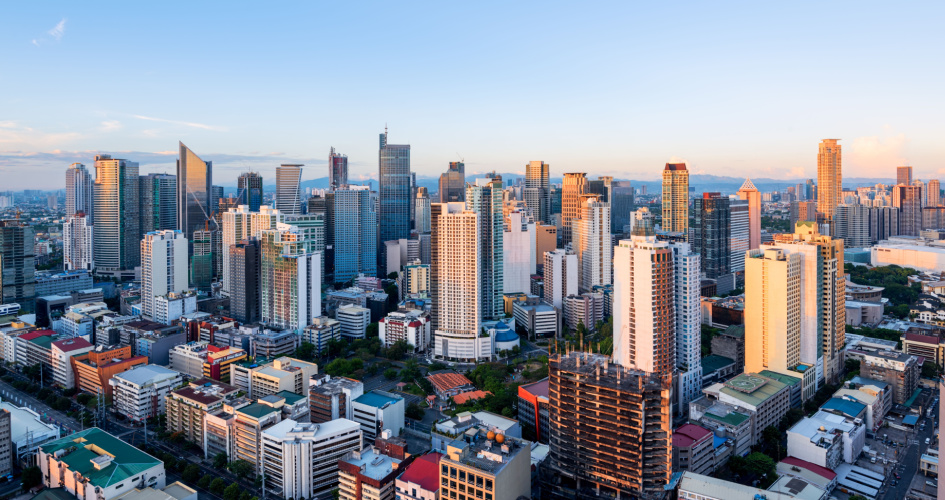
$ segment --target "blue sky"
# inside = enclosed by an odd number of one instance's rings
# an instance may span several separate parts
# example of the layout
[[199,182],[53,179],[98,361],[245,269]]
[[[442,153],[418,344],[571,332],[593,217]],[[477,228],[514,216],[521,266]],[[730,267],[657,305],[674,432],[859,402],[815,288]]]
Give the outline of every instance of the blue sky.
[[215,184],[232,184],[239,171],[252,168],[271,178],[278,162],[306,162],[305,178],[323,177],[329,146],[349,155],[352,179],[376,176],[377,136],[388,124],[391,142],[412,144],[413,168],[420,175],[439,175],[449,162],[463,157],[469,172],[518,172],[530,159],[550,162],[553,177],[570,170],[635,179],[656,179],[665,161],[684,159],[697,173],[783,178],[815,176],[817,143],[823,138],[842,138],[845,177],[893,176],[896,164],[912,164],[918,178],[945,177],[942,58],[944,3],[856,2],[700,2],[651,5],[643,2],[307,2],[303,3],[115,2],[6,2],[0,5],[0,175],[5,189],[62,187],[62,172],[73,160],[90,164],[97,151],[141,161],[143,172],[173,170],[178,139],[215,164]]

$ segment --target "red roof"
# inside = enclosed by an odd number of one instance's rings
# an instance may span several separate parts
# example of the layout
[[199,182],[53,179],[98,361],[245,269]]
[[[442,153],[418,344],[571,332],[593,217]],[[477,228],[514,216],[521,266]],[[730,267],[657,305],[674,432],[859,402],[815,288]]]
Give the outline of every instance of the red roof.
[[904,339],[910,341],[919,342],[936,345],[939,344],[939,339],[934,336],[923,335],[914,333],[904,333]]
[[32,340],[39,337],[44,336],[51,336],[57,334],[52,330],[37,330],[30,332],[26,333],[18,337],[24,340]]
[[684,448],[692,446],[695,443],[711,437],[712,432],[700,426],[693,424],[685,424],[674,431],[672,436],[673,446],[675,447]]
[[52,345],[56,347],[63,352],[68,352],[80,349],[94,347],[82,337],[76,337],[53,342]]
[[208,351],[213,352],[219,352],[225,350],[225,348],[221,348],[211,344],[208,344],[207,347]]
[[427,379],[435,386],[436,390],[441,392],[467,385],[472,385],[472,382],[468,378],[461,374],[453,372],[446,372],[444,373],[437,373],[428,375]]
[[802,460],[798,458],[789,456],[782,460],[783,463],[805,469],[823,477],[831,481],[838,475],[831,470],[821,466]]
[[411,463],[400,477],[400,480],[417,484],[424,490],[432,492],[437,492],[439,487],[439,462],[443,455],[439,453],[433,452],[419,457]]
[[474,390],[473,391],[469,391],[458,394],[452,397],[454,403],[459,404],[463,404],[471,400],[477,400],[482,398],[493,393],[489,392],[490,391]]

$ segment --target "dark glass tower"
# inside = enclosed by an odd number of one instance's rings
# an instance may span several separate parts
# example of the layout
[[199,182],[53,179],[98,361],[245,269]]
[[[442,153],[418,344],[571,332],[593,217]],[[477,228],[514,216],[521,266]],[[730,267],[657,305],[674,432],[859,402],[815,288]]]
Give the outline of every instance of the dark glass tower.
[[177,180],[175,176],[164,174],[149,174],[140,177],[139,195],[140,205],[141,231],[142,235],[153,231],[173,229],[177,229]]
[[696,198],[693,202],[693,226],[690,234],[693,251],[701,255],[702,269],[707,278],[715,279],[731,272],[731,215],[729,198],[723,196],[719,193],[703,193],[703,198]]
[[177,190],[178,226],[190,243],[190,255],[193,255],[193,232],[206,229],[206,221],[211,219],[212,208],[216,204],[211,202],[212,192],[212,162],[204,162],[181,142],[177,167]]
[[465,172],[464,163],[460,162],[450,162],[447,172],[441,174],[439,181],[439,199],[440,203],[455,202],[461,202],[465,201]]
[[[384,242],[388,241],[408,238],[410,233],[411,195],[410,156],[410,145],[392,145],[388,143],[386,130],[380,137],[379,160],[379,211],[378,215],[379,237],[377,241],[378,250],[385,248]],[[384,260],[379,254],[378,267],[385,276]]]
[[249,206],[251,211],[258,212],[262,203],[264,191],[263,188],[263,179],[257,172],[248,172],[240,175],[238,179],[238,192],[239,204]]
[[329,162],[329,188],[332,190],[338,189],[348,184],[348,161],[347,156],[336,153],[334,148],[332,147],[330,151]]

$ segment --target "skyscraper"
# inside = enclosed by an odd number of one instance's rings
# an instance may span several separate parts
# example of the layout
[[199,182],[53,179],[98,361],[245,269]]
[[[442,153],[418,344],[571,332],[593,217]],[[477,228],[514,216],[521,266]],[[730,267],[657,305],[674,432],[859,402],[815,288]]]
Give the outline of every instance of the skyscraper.
[[662,185],[662,227],[664,231],[688,234],[689,218],[689,173],[685,163],[668,163],[664,166]]
[[[749,230],[748,234],[749,238],[748,245],[749,249],[759,248],[761,241],[761,227],[760,223],[761,215],[761,195],[750,179],[747,178],[737,193],[739,199],[748,201],[748,218]],[[798,195],[798,199],[801,199],[802,185],[798,184],[797,189]]]
[[276,168],[276,187],[275,208],[285,215],[301,214],[301,194],[300,189],[302,170],[303,165],[299,164],[283,164]]
[[610,204],[600,201],[595,195],[584,195],[582,200],[578,217],[571,221],[573,239],[572,244],[579,262],[579,281],[578,286],[580,290],[590,292],[594,286],[611,285],[612,278],[613,245],[611,241],[610,226]]
[[899,209],[895,207],[871,207],[869,210],[869,231],[870,243],[874,244],[890,237],[899,235]]
[[838,139],[825,139],[820,143],[817,160],[818,168],[817,190],[818,212],[822,214],[826,223],[832,224],[836,206],[842,203],[842,160],[841,147],[838,143]]
[[244,172],[237,179],[238,183],[237,185],[238,191],[237,195],[240,205],[247,205],[250,211],[258,212],[263,201],[264,196],[263,179],[261,175],[256,172]]
[[549,252],[545,252],[543,262],[543,273],[544,301],[552,305],[563,313],[564,298],[578,293],[579,274],[578,267],[579,262],[575,253],[562,249],[558,249]]
[[[285,222],[285,216],[280,211],[264,205],[256,212],[251,211],[249,206],[244,205],[227,211],[222,214],[221,235],[221,247],[229,249],[233,245],[239,242],[252,239],[259,239],[263,230],[275,229],[277,224]],[[230,292],[231,271],[232,267],[229,261],[231,253],[228,251],[223,254],[222,265],[223,271],[222,281],[224,294]]]
[[911,185],[913,181],[912,174],[912,166],[900,166],[896,168],[897,172],[897,185]]
[[82,212],[86,214],[91,225],[93,218],[93,184],[92,177],[83,164],[79,163],[74,163],[66,170],[66,217],[71,216],[78,212]]
[[141,250],[141,305],[142,315],[149,319],[155,318],[155,299],[170,293],[180,293],[188,288],[188,244],[182,232],[175,230],[165,230],[147,233],[140,242]]
[[922,187],[913,185],[897,185],[893,187],[893,206],[899,209],[898,235],[918,236],[921,230],[922,220],[922,204],[921,197]]
[[34,244],[35,231],[27,222],[16,220],[2,220],[0,224],[0,276],[2,276],[2,293],[0,293],[0,304],[17,303],[21,306],[20,313],[35,313],[35,300],[36,290]]
[[255,239],[239,241],[227,248],[229,254],[228,263],[230,267],[228,275],[232,277],[229,284],[230,310],[230,316],[241,323],[252,323],[260,320],[260,254],[259,241]]
[[[380,135],[379,162],[379,202],[377,215],[379,229],[378,248],[383,247],[383,242],[409,238],[411,207],[413,201],[411,190],[410,155],[410,146],[389,144],[386,129],[385,133]],[[378,253],[379,271],[386,274],[386,269],[380,269],[384,264]]]
[[701,306],[700,255],[691,251],[688,243],[673,243],[669,245],[673,255],[675,310],[675,343],[677,376],[676,404],[677,414],[687,414],[690,402],[701,397],[702,381],[701,348],[701,329],[702,315]]
[[835,233],[837,238],[843,240],[845,248],[864,248],[870,246],[870,209],[864,205],[856,204],[842,204],[837,207],[835,219]]
[[[193,232],[204,229],[207,221],[211,219],[213,210],[212,195],[212,162],[205,162],[180,141],[179,146],[179,158],[177,164],[177,194],[178,228],[189,242],[192,242]],[[194,253],[191,247],[190,254]]]
[[524,192],[523,194],[526,205],[531,212],[536,221],[548,224],[551,222],[551,205],[550,166],[542,161],[530,161],[526,166],[526,176]]
[[138,163],[120,159],[114,159],[107,155],[95,156],[96,178],[94,185],[94,211],[96,215],[93,234],[93,248],[96,272],[100,274],[106,272],[116,273],[120,271],[133,272],[134,268],[140,264],[140,240],[139,189],[140,185]]
[[474,184],[468,184],[466,190],[466,210],[478,214],[479,226],[479,234],[478,238],[480,263],[481,312],[482,318],[489,320],[499,319],[504,316],[503,295],[504,291],[503,240],[504,225],[502,209],[502,197],[503,185],[501,177],[494,174],[490,178],[476,180]]
[[588,191],[588,181],[585,173],[565,173],[563,179],[561,193],[562,199],[561,226],[561,244],[566,245],[572,242],[572,221],[580,217],[582,209],[581,205],[583,197]]
[[599,176],[597,180],[588,180],[587,193],[595,194],[601,202],[612,203],[612,193],[614,185],[613,177],[609,176]]
[[817,221],[816,202],[812,201],[803,201],[801,202],[791,202],[789,219],[790,227],[794,227],[798,221]]
[[349,185],[326,194],[329,216],[328,231],[333,250],[333,262],[328,264],[328,268],[333,270],[333,282],[346,282],[356,277],[360,273],[370,276],[377,275],[377,215],[369,187]]
[[286,224],[278,224],[276,229],[262,231],[260,240],[261,256],[261,309],[260,314],[262,322],[272,328],[294,330],[298,333],[316,317],[321,315],[321,282],[319,257],[316,253],[306,252],[300,235],[297,229]]
[[155,231],[177,229],[177,180],[175,175],[157,174],[152,173],[139,178],[139,196],[140,228],[142,235]]
[[940,181],[937,179],[932,179],[928,181],[927,190],[927,205],[925,206],[936,207],[941,206],[941,194]]
[[465,170],[463,162],[450,162],[447,171],[440,176],[438,189],[439,191],[439,203],[458,202],[464,202],[466,191]]
[[415,202],[415,214],[416,221],[415,228],[418,234],[430,233],[431,201],[428,191],[426,187],[418,187]]
[[503,235],[503,285],[504,293],[531,293],[531,282],[530,277],[536,273],[537,266],[536,245],[537,240],[536,225],[526,209],[509,211]]
[[216,253],[217,242],[219,241],[220,235],[219,231],[208,228],[194,231],[193,236],[193,240],[190,245],[193,253],[190,259],[190,282],[193,287],[199,290],[208,291],[211,289],[211,284],[215,275],[215,260],[222,260]]
[[730,268],[732,273],[743,273],[745,269],[745,254],[749,250],[750,232],[750,213],[748,201],[730,198]]
[[731,215],[729,198],[721,196],[720,193],[703,193],[703,197],[695,199],[693,203],[693,216],[694,226],[691,232],[691,243],[694,251],[700,254],[702,266],[707,278],[714,279],[732,272],[731,265]]
[[348,159],[346,155],[336,153],[335,148],[331,146],[329,158],[329,189],[333,190],[338,189],[348,184]]
[[624,231],[624,226],[629,225],[634,207],[634,190],[627,182],[626,186],[620,185],[614,186],[611,193],[611,234],[622,234]]
[[220,204],[224,197],[224,189],[222,186],[212,185],[211,187],[210,208],[211,206],[211,217],[215,222],[220,209]]
[[64,265],[65,271],[76,270],[94,270],[93,249],[93,227],[89,222],[88,217],[78,211],[77,213],[67,217],[63,225],[63,245]]

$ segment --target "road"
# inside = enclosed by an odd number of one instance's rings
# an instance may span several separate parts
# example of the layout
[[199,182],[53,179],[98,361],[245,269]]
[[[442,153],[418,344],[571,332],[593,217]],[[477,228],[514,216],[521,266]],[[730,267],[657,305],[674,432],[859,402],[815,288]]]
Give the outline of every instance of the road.
[[[12,387],[12,385],[0,380],[0,394],[2,394],[4,400],[11,400],[19,406],[25,406],[37,412],[42,416],[45,415],[44,421],[58,425],[61,429],[62,435],[66,435],[83,428],[80,422],[68,416],[63,412],[50,408],[47,404],[30,394],[18,390]],[[10,372],[14,376],[18,375]]]
[[[914,438],[911,438],[905,450],[898,455],[899,462],[894,470],[900,474],[901,478],[896,486],[891,486],[891,481],[887,479],[885,490],[880,497],[884,500],[899,500],[905,498],[910,488],[913,478],[917,474],[919,458],[930,446],[925,444],[925,438],[930,439],[930,444],[934,445],[934,418],[928,418],[922,417],[919,422],[926,422],[925,429],[917,428]],[[937,415],[937,409],[932,414]]]

